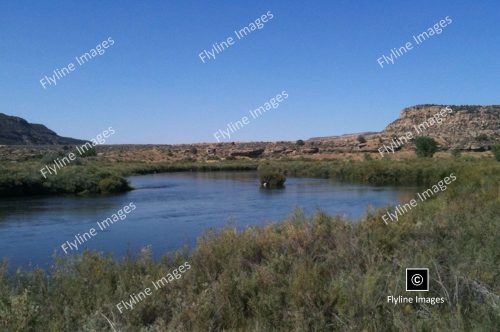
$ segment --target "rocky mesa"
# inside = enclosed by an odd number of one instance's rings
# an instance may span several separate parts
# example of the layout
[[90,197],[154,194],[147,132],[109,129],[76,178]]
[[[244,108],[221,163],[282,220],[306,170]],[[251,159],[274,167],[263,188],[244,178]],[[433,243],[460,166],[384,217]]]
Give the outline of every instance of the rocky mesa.
[[[400,113],[400,117],[391,123],[381,132],[350,134],[339,136],[312,138],[309,142],[314,142],[338,151],[351,152],[361,151],[366,152],[376,152],[381,145],[390,143],[393,138],[400,137],[410,132],[415,136],[428,136],[434,138],[439,144],[441,150],[455,149],[469,151],[484,151],[489,149],[491,145],[500,141],[500,105],[487,106],[453,105],[417,105],[403,109]],[[437,123],[434,119],[439,112],[448,107],[451,111]],[[406,144],[400,148],[406,150],[414,150],[413,144]]]
[[[189,158],[211,160],[237,158],[286,157],[304,156],[331,157],[341,153],[378,153],[378,149],[385,144],[390,146],[391,140],[411,132],[417,136],[431,136],[438,142],[441,151],[453,149],[465,151],[488,151],[492,145],[500,143],[500,105],[489,106],[425,105],[418,105],[403,109],[400,113],[400,117],[391,123],[382,132],[369,132],[326,137],[317,137],[302,141],[206,143],[169,145],[165,144],[131,145],[104,145],[95,147],[99,157],[111,161],[123,160],[138,161],[169,161]],[[60,137],[42,125],[29,124],[23,119],[0,114],[0,144],[22,144],[22,146],[0,146],[0,155],[2,160],[18,160],[35,159],[48,152],[67,148],[60,145],[74,145],[83,143],[84,141]],[[417,135],[414,128],[434,117],[446,107],[452,110],[438,123],[434,123],[422,129]],[[410,142],[397,149],[410,152],[415,146]]]

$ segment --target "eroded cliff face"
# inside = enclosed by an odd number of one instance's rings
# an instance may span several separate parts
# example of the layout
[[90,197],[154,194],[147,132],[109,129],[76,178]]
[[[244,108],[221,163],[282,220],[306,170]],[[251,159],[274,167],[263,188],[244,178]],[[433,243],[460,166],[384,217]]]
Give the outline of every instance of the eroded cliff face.
[[[400,117],[388,125],[381,133],[351,134],[334,137],[312,139],[313,142],[321,143],[324,149],[332,149],[347,152],[377,152],[377,149],[385,144],[390,144],[393,138],[407,136],[409,132],[413,138],[420,136],[428,136],[434,138],[439,144],[441,150],[457,149],[461,150],[478,151],[488,150],[492,144],[500,142],[500,106],[471,106],[441,105],[419,105],[403,109],[400,113]],[[399,150],[414,150],[414,145],[410,142],[402,145]]]
[[[139,145],[111,145],[97,146],[98,157],[110,161],[169,161],[190,158],[200,160],[214,160],[230,158],[295,157],[305,156],[324,157],[332,157],[339,153],[378,152],[383,145],[390,145],[393,138],[401,137],[409,132],[415,137],[420,135],[433,137],[440,145],[441,150],[457,149],[467,151],[481,151],[488,150],[492,144],[500,143],[500,106],[448,106],[453,110],[443,117],[440,124],[435,120],[433,124],[421,128],[419,134],[415,128],[441,112],[447,105],[419,105],[402,109],[399,118],[392,122],[381,132],[360,133],[337,136],[312,138],[300,144],[294,141],[265,142],[223,143],[210,143],[167,145],[163,144]],[[39,146],[27,145],[25,146],[0,146],[0,160],[27,160],[40,159],[44,154],[59,150],[64,153],[63,146]],[[414,150],[413,142],[409,141],[397,150],[406,151]]]
[[[446,149],[455,148],[465,150],[483,150],[487,148],[496,141],[500,141],[500,106],[471,106],[417,105],[402,110],[399,118],[387,126],[382,133],[384,136],[401,135],[407,132],[417,133],[416,126],[427,127],[419,133],[419,135],[432,137],[440,144],[442,149]],[[442,118],[440,124],[436,122],[432,125],[428,126],[424,124],[447,107],[453,111],[445,112],[446,116]]]

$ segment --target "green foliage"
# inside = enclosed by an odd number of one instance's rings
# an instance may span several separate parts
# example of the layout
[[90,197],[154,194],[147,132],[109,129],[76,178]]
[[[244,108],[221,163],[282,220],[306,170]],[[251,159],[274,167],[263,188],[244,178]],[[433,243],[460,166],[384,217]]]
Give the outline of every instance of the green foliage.
[[488,141],[489,141],[489,139],[488,135],[487,135],[483,133],[483,134],[478,135],[476,138],[476,140],[483,142]]
[[93,147],[86,150],[81,154],[80,154],[77,152],[74,153],[78,155],[79,155],[83,158],[92,157],[97,156],[97,153],[95,147]]
[[486,142],[490,140],[491,139],[487,136],[489,135],[483,134],[481,134],[477,136],[476,139],[481,142]]
[[500,161],[500,144],[495,144],[491,146],[491,149],[495,159],[498,161]]
[[41,159],[41,163],[44,164],[51,164],[58,158],[60,158],[66,156],[66,153],[62,151],[58,151],[60,152],[51,152],[44,154],[42,158]]
[[420,136],[416,138],[415,137],[414,143],[416,148],[416,152],[417,156],[422,157],[432,157],[437,150],[438,150],[437,143],[433,138],[425,136]]
[[101,170],[97,167],[85,166],[69,165],[57,170],[57,174],[51,174],[46,173],[46,178],[41,175],[40,170],[45,165],[29,163],[19,165],[0,165],[0,197],[11,196],[43,195],[52,194],[74,194],[105,193],[125,191],[132,189],[128,185],[127,180],[118,174],[111,172]]
[[298,146],[302,146],[306,144],[305,143],[303,140],[300,139],[296,141],[296,145]]
[[[87,252],[75,257],[57,258],[50,272],[38,270],[7,273],[6,264],[0,264],[0,331],[109,331],[110,327],[103,315],[109,318],[119,331],[450,331],[497,331],[499,326],[500,262],[500,197],[497,192],[500,179],[500,165],[490,159],[471,162],[456,161],[440,164],[431,173],[437,175],[450,165],[458,178],[434,199],[419,203],[418,207],[399,217],[398,221],[385,225],[380,218],[387,209],[370,210],[357,222],[319,213],[308,217],[299,210],[283,222],[262,227],[251,227],[239,232],[231,226],[219,231],[207,231],[189,255],[179,252],[155,262],[149,249],[119,261],[95,252]],[[427,304],[397,305],[386,303],[387,296],[415,296],[405,292],[404,268],[416,266],[430,268],[430,290],[426,296],[443,297],[446,303],[434,305]],[[160,291],[155,291],[133,309],[119,313],[115,305],[144,289],[173,269],[182,264],[187,259],[192,268]],[[350,162],[354,169],[366,171],[378,166],[377,173],[388,174],[394,171],[388,163],[373,162]],[[433,165],[416,159],[413,163],[398,163],[398,168],[418,169]],[[323,173],[326,163],[317,168],[317,174]]]
[[[85,159],[74,162],[58,171],[58,175],[48,175],[46,180],[41,176],[40,170],[44,165],[32,162],[14,163],[0,162],[0,196],[13,196],[57,194],[101,193],[99,181],[111,176],[123,177],[127,176],[167,172],[190,171],[245,171],[256,170],[259,162],[252,160],[229,160],[209,162],[186,160],[158,163],[131,162],[111,163]],[[272,165],[281,170],[282,175],[327,178],[334,178],[341,181],[372,184],[393,184],[416,185],[428,184],[438,180],[456,169],[468,166],[476,158],[449,159],[451,160],[413,159],[398,161],[387,158],[382,160],[371,160],[354,162],[335,160],[289,160],[285,159],[273,161]],[[125,186],[117,186],[125,191]]]
[[415,158],[406,160],[387,160],[343,161],[338,160],[292,161],[275,162],[274,164],[285,170],[289,176],[323,178],[332,178],[340,181],[354,183],[363,183],[377,185],[426,185],[435,183],[455,170],[470,166],[470,163],[463,160],[449,159],[437,159]]
[[124,192],[131,189],[130,188],[130,187],[127,180],[121,177],[115,175],[111,175],[111,176],[105,178],[99,181],[98,185],[100,194],[101,193],[106,194]]
[[261,186],[268,189],[281,188],[283,187],[286,180],[286,174],[285,170],[274,164],[267,163],[259,165],[258,170],[258,174]]
[[[132,189],[126,184],[125,176],[166,172],[187,171],[212,171],[235,170],[257,170],[257,163],[253,161],[228,161],[213,163],[199,162],[192,158],[186,158],[186,160],[164,163],[124,162],[120,163],[109,163],[87,159],[77,159],[66,166],[57,170],[58,174],[46,174],[47,179],[43,177],[40,171],[46,164],[31,162],[14,163],[0,162],[0,197],[13,196],[97,193],[104,193],[124,191]],[[49,159],[48,165],[52,166],[53,159]]]
[[460,149],[452,149],[450,152],[450,153],[454,158],[458,158],[461,157],[461,153]]
[[359,135],[357,138],[357,139],[359,143],[365,143],[367,142],[365,137],[363,135]]

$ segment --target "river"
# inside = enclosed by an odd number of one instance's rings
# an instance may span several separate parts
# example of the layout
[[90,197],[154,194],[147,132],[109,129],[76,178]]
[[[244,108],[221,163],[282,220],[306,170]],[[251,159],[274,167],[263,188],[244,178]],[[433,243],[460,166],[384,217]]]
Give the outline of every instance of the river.
[[[156,257],[185,246],[192,248],[203,231],[208,228],[219,229],[230,222],[240,230],[250,225],[262,225],[283,220],[293,212],[295,208],[300,208],[309,214],[319,210],[332,214],[339,214],[355,220],[361,217],[369,206],[380,207],[397,203],[414,194],[415,189],[406,187],[373,186],[341,183],[330,179],[288,178],[284,189],[274,190],[259,189],[256,172],[179,172],[129,177],[129,181],[135,190],[119,195],[82,197],[76,196],[55,196],[0,199],[0,258],[7,258],[10,268],[25,267],[49,267],[54,253],[65,256],[61,246],[65,241],[74,241],[77,234],[81,235],[93,228],[97,229],[97,234],[79,245],[79,250],[68,250],[69,254],[80,253],[85,249],[89,249],[113,253],[115,257],[121,257],[129,250],[133,253],[147,246],[151,246]],[[111,225],[101,232],[96,224],[132,202],[136,207],[125,219]]]

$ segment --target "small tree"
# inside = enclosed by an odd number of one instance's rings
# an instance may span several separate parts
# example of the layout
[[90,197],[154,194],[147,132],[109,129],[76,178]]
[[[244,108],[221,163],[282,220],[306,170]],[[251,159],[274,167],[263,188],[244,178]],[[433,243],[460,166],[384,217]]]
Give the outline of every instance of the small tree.
[[303,140],[300,139],[296,141],[296,145],[298,146],[302,146],[306,144],[305,143]]
[[359,135],[357,138],[357,139],[359,143],[365,143],[367,142],[365,137],[363,135]]
[[415,139],[416,154],[420,157],[432,157],[437,150],[438,150],[437,143],[433,138],[425,136],[420,136]]
[[497,161],[500,161],[500,144],[495,144],[491,146],[491,149],[493,153],[494,157]]

